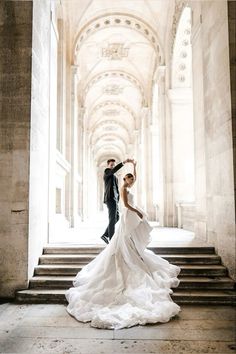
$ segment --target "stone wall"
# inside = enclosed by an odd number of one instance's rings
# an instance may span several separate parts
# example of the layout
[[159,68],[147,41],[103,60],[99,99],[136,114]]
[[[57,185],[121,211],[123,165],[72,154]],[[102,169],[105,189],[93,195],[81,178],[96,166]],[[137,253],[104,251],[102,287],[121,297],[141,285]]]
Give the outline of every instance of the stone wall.
[[[49,69],[49,47],[50,1],[37,0],[33,1],[0,1],[0,8],[0,101],[1,105],[0,124],[0,239],[0,280],[0,297],[13,297],[16,289],[26,288],[28,284],[28,276],[32,275],[33,267],[42,251],[42,246],[47,240],[47,204],[48,154],[48,143],[49,109],[48,105]],[[34,23],[32,28],[32,18],[34,18]]]
[[[228,18],[229,36],[229,40],[230,48],[229,52],[230,58],[230,73],[231,81],[230,79],[231,91],[231,98],[232,120],[233,141],[234,157],[234,184],[235,196],[236,194],[236,79],[235,81],[236,73],[236,1],[232,0],[228,1]],[[235,209],[236,207],[236,197],[235,199]]]
[[32,18],[33,2],[1,1],[0,6],[0,88],[0,101],[1,105],[0,122],[0,226],[0,277],[1,281],[0,288],[0,297],[13,296],[15,288],[22,288],[27,285],[28,251],[28,228],[29,208],[28,204],[29,196],[29,149],[30,127],[31,97],[31,63],[32,41]]
[[231,276],[235,276],[235,220],[234,197],[233,157],[232,134],[232,120],[230,86],[229,51],[227,1],[191,1],[193,12],[193,64],[194,104],[195,146],[196,166],[196,204],[197,218],[195,226],[196,236],[214,244],[224,263],[229,268]]
[[38,262],[38,258],[42,253],[42,248],[48,240],[48,175],[49,153],[49,98],[50,74],[50,1],[46,0],[33,0],[33,27],[32,50],[32,81],[31,104],[31,120],[30,143],[30,178],[29,182],[30,186],[29,201],[29,245],[28,254],[29,252],[28,277],[32,276],[34,267]]

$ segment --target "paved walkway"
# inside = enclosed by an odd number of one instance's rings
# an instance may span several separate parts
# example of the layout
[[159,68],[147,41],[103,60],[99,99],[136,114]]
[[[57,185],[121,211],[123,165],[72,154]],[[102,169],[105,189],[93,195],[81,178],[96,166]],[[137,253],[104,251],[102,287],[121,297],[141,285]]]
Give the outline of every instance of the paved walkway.
[[0,353],[20,353],[25,354],[29,353],[56,354],[110,354],[114,353],[145,354],[153,353],[164,354],[177,354],[214,353],[222,354],[235,352],[235,324],[236,308],[223,306],[182,306],[182,310],[178,316],[172,319],[167,323],[154,325],[138,326],[129,329],[117,330],[104,330],[91,328],[89,324],[80,323],[68,314],[64,305],[19,305],[10,303],[0,305]]
[[[104,242],[100,238],[106,228],[107,220],[105,213],[101,213],[88,222],[81,223],[79,227],[75,228],[68,229],[63,231],[60,227],[55,235],[50,237],[49,241],[50,245],[53,244],[67,244],[73,245],[71,244],[80,245],[78,244],[87,245],[104,245]],[[152,240],[149,246],[212,246],[201,241],[195,239],[193,232],[181,229],[175,228],[159,227],[156,222],[150,222],[154,230],[151,232]]]

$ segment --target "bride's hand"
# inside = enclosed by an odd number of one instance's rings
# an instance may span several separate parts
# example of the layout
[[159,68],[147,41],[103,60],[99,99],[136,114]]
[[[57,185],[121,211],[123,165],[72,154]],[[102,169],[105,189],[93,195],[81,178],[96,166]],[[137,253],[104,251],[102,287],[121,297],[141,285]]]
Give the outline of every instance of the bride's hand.
[[138,211],[137,212],[138,216],[142,219],[143,217],[142,213]]

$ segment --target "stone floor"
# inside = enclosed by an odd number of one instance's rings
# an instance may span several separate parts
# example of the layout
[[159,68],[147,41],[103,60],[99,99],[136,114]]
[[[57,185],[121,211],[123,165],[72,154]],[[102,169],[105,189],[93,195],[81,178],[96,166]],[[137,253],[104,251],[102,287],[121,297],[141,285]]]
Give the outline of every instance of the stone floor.
[[[96,215],[93,220],[81,223],[78,227],[66,229],[60,228],[54,233],[56,234],[50,236],[49,243],[51,245],[74,245],[104,245],[104,242],[100,238],[104,231],[107,225],[107,215],[104,213]],[[205,243],[201,240],[196,239],[194,233],[190,231],[176,228],[159,227],[157,222],[149,222],[153,226],[153,230],[151,233],[151,241],[150,246],[194,246],[213,246]],[[116,227],[119,225],[117,223]]]
[[89,354],[127,353],[131,354],[166,353],[184,354],[203,353],[214,353],[223,354],[236,352],[235,324],[236,308],[224,306],[182,306],[182,310],[179,315],[167,323],[161,324],[134,327],[129,329],[117,330],[104,330],[91,328],[89,324],[80,323],[68,314],[64,305],[19,305],[12,303],[0,304],[0,353],[40,353]]

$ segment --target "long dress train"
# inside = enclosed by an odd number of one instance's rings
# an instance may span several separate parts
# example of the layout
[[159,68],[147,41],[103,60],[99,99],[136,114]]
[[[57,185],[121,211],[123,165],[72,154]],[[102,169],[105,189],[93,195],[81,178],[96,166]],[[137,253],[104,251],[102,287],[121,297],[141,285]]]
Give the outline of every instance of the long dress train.
[[[171,264],[166,260],[146,248],[150,241],[150,233],[152,228],[148,222],[146,213],[136,206],[135,207],[143,213],[143,220],[135,213],[125,207],[115,233],[111,241],[101,253],[78,273],[73,282],[74,287],[67,290],[65,295],[68,302],[67,311],[79,321],[86,322],[91,321],[91,326],[100,328],[119,329],[136,325],[144,325],[148,323],[167,322],[180,311],[180,307],[169,296],[174,292],[170,289],[179,285],[179,280],[177,277],[180,271],[180,267]],[[128,193],[128,201],[130,205],[134,205],[132,193]]]

